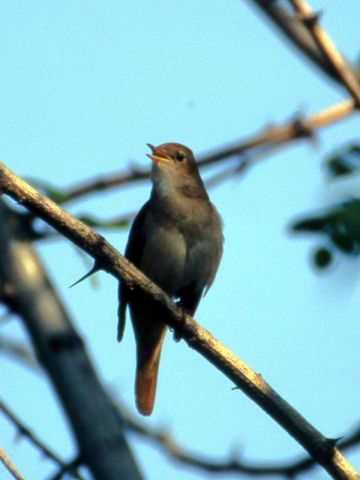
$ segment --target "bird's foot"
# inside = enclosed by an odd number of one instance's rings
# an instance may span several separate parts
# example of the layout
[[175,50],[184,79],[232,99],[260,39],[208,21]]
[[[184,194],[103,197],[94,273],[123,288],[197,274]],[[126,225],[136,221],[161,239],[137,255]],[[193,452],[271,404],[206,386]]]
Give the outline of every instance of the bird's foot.
[[173,333],[173,340],[178,343],[182,338],[181,334],[178,332],[174,330]]
[[[181,308],[182,320],[185,323],[186,316],[189,315],[191,316],[192,314],[193,313],[189,310],[181,306],[180,301],[174,303]],[[181,331],[171,328],[170,330],[171,330],[173,334],[173,338],[175,342],[179,342],[183,337]]]

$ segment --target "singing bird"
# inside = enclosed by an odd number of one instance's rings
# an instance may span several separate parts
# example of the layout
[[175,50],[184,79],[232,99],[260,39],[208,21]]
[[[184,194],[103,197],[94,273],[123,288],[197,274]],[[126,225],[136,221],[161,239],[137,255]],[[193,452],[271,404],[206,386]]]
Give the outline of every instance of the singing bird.
[[[185,146],[177,143],[166,143],[159,146],[148,145],[152,153],[147,155],[152,161],[151,179],[152,187],[150,198],[143,206],[135,218],[130,232],[125,254],[126,258],[130,261],[188,312],[193,315],[203,294],[208,290],[214,279],[221,259],[223,246],[222,222],[220,217],[209,198],[199,173],[192,151]],[[140,414],[150,415],[154,405],[161,348],[167,329],[166,323],[152,301],[146,298],[138,291],[128,289],[122,281],[119,287],[119,307],[118,342],[122,339],[125,326],[126,309],[128,304],[136,342],[137,360],[135,386],[136,404]]]

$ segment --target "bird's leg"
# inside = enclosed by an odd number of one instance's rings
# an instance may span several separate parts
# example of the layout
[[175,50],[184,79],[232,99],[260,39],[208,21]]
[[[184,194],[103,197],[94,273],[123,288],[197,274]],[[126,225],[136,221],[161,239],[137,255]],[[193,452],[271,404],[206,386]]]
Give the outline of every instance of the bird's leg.
[[[181,305],[181,302],[179,298],[175,303],[181,310],[182,320],[184,323],[187,315],[192,315],[192,312]],[[174,329],[170,329],[173,333],[173,337],[174,341],[178,343],[182,338],[182,334]]]

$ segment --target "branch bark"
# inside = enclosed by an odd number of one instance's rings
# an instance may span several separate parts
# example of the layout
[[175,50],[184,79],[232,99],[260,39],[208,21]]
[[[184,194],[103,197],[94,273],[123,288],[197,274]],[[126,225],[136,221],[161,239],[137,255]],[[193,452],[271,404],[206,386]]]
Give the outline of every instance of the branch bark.
[[4,165],[0,163],[0,189],[50,225],[94,258],[96,267],[103,269],[118,279],[122,279],[130,288],[140,289],[144,295],[152,297],[167,316],[168,324],[175,329],[178,337],[185,339],[189,346],[201,354],[211,363],[222,372],[240,389],[262,408],[302,445],[317,462],[324,467],[334,479],[360,479],[359,475],[336,447],[336,441],[326,438],[270,387],[263,378],[252,370],[198,323],[175,305],[165,293],[129,262],[101,236],[66,212],[53,202],[39,193],[24,181],[13,173]]

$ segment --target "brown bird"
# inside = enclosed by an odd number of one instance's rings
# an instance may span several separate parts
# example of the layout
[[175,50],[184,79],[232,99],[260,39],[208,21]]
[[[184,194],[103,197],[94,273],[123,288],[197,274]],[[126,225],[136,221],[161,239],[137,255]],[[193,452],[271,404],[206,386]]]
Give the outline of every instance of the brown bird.
[[[175,143],[168,143],[155,147],[148,144],[152,152],[149,156],[153,162],[151,176],[153,186],[150,198],[141,209],[134,220],[124,255],[188,312],[193,315],[204,292],[208,290],[214,279],[221,259],[223,242],[222,223],[219,215],[210,201],[199,173],[192,151],[183,145]],[[150,415],[153,409],[155,397],[161,348],[167,328],[166,323],[153,302],[134,290],[129,290],[124,283],[120,283],[119,292],[119,311],[118,340],[122,340],[125,324],[126,307],[129,306],[137,346],[137,362],[135,388],[137,409],[144,415]]]

